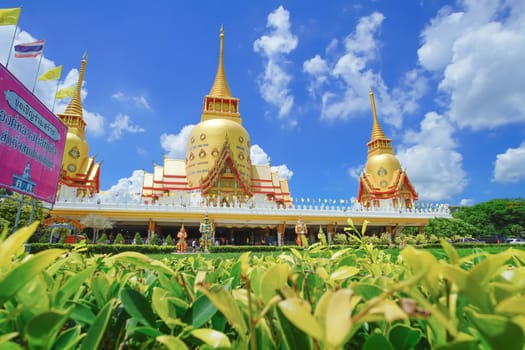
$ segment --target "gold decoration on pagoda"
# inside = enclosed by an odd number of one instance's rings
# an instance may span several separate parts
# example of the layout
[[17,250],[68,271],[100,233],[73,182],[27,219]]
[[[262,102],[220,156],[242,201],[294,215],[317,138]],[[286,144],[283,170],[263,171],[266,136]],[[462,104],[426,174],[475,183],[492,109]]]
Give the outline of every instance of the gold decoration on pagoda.
[[373,121],[371,139],[367,144],[368,150],[368,156],[364,171],[360,178],[360,183],[358,197],[358,201],[366,207],[373,206],[379,206],[386,203],[395,207],[413,207],[413,200],[417,200],[418,196],[408,178],[394,152],[391,139],[386,137],[379,122],[376,110],[373,90],[370,90],[369,95],[371,104]]
[[83,118],[83,111],[81,95],[81,91],[87,63],[87,52],[82,58],[79,76],[74,94],[64,112],[57,115],[68,128],[62,162],[62,166],[60,184],[78,188],[77,195],[84,196],[89,196],[99,191],[99,179],[100,163],[96,163],[93,157],[89,157],[89,148],[85,136],[86,123]]

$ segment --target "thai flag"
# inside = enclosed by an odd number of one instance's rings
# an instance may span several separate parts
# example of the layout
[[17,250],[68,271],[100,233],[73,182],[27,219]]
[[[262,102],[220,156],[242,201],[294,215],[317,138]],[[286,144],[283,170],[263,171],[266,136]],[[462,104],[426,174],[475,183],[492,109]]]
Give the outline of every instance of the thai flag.
[[24,58],[35,57],[43,53],[44,46],[45,42],[45,40],[39,40],[34,42],[23,44],[15,45],[15,57],[18,58]]

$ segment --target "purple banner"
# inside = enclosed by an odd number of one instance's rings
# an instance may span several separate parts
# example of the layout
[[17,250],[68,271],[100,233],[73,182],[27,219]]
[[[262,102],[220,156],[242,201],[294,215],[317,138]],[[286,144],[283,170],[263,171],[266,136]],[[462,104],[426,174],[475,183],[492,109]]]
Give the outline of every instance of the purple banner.
[[0,187],[15,191],[49,203],[54,203],[56,195],[63,153],[66,140],[67,128],[47,107],[0,63]]

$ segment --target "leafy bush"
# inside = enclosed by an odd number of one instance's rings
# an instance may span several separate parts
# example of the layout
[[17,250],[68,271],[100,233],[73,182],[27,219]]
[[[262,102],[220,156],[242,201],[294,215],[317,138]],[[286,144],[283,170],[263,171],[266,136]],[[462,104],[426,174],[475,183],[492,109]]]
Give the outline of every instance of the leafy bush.
[[119,232],[116,236],[114,242],[112,243],[117,244],[124,244],[125,242],[125,240],[122,234],[122,233]]
[[104,233],[101,235],[100,236],[97,242],[97,243],[102,244],[103,244],[107,243],[108,239],[107,235],[108,234]]
[[139,245],[143,244],[142,238],[139,232],[136,232],[135,237],[134,235],[133,243]]
[[168,234],[165,239],[164,243],[166,244],[164,245],[169,245],[169,246],[173,245],[173,240],[170,234]]
[[149,242],[149,245],[158,245],[159,241],[158,243],[158,238],[157,234],[154,233],[151,238]]
[[[337,249],[317,243],[304,250],[291,247],[277,255],[259,256],[247,252],[234,259],[213,259],[211,255],[196,254],[189,257],[154,260],[138,252],[128,251],[116,254],[106,254],[119,245],[72,244],[71,249],[49,249],[37,253],[24,251],[24,244],[39,223],[6,237],[6,231],[0,237],[0,349],[162,349],[231,349],[307,350],[378,349],[522,349],[525,342],[525,326],[523,319],[525,300],[525,250],[511,249],[493,255],[476,249],[468,256],[460,257],[454,247],[443,241],[444,258],[440,260],[427,251],[409,246],[401,251],[397,260],[357,236],[361,243],[357,246]],[[128,245],[124,248],[164,250],[162,246]],[[81,252],[94,248],[105,254],[92,256]],[[250,248],[274,248],[269,246],[255,246]]]

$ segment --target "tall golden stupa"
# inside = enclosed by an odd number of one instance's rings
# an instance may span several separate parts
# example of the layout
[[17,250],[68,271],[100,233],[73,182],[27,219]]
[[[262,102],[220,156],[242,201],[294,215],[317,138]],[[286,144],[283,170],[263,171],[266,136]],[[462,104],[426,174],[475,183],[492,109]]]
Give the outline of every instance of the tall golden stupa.
[[162,197],[180,197],[183,193],[198,192],[198,200],[219,206],[246,203],[250,198],[275,201],[276,204],[285,206],[291,203],[287,180],[281,180],[277,172],[272,172],[269,165],[252,165],[250,154],[250,137],[243,125],[239,110],[240,98],[233,97],[227,82],[224,67],[224,29],[221,27],[219,62],[215,79],[209,94],[205,96],[200,122],[192,130],[188,138],[185,160],[164,159],[164,167],[155,165],[153,174],[146,173],[142,193],[143,198],[155,201]]
[[64,191],[68,189],[76,192],[76,196],[81,197],[87,196],[91,197],[94,193],[98,193],[100,188],[100,163],[96,163],[94,157],[89,157],[89,150],[85,135],[86,123],[83,118],[83,112],[81,96],[81,90],[87,62],[87,53],[82,59],[80,71],[75,91],[65,111],[57,115],[68,128],[66,143],[63,156],[61,173],[59,183],[60,191]]
[[373,91],[371,89],[369,93],[371,103],[373,120],[371,139],[368,143],[368,157],[364,171],[359,180],[359,188],[357,201],[367,208],[374,207],[396,207],[413,208],[414,202],[418,199],[418,195],[411,183],[405,171],[401,169],[400,163],[395,155],[392,145],[392,140],[386,137],[379,123],[376,110]]

